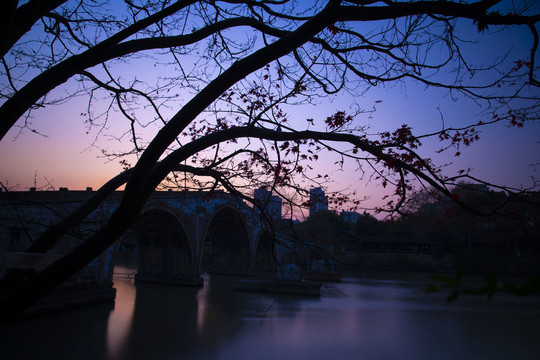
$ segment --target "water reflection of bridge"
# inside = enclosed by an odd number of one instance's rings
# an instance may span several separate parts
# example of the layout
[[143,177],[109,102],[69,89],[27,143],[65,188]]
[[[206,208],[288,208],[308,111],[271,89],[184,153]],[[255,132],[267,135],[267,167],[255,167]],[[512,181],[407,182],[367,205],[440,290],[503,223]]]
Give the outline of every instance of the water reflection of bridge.
[[[56,293],[70,293],[68,302],[76,301],[73,289],[95,289],[95,293],[104,292],[104,298],[111,298],[112,278],[115,255],[131,250],[138,257],[138,269],[137,280],[194,285],[202,285],[201,271],[210,271],[229,273],[244,273],[271,268],[273,240],[266,218],[257,210],[236,197],[222,191],[204,192],[183,192],[169,191],[153,193],[135,225],[126,233],[121,240],[65,283]],[[12,267],[27,270],[39,270],[82,241],[88,233],[102,225],[118,204],[123,193],[118,191],[108,199],[81,224],[62,239],[61,243],[46,254],[30,254],[23,252],[29,245],[46,227],[74,209],[91,196],[92,191],[69,191],[62,189],[58,191],[37,191],[0,193],[0,215],[4,220],[0,230],[0,276]]]

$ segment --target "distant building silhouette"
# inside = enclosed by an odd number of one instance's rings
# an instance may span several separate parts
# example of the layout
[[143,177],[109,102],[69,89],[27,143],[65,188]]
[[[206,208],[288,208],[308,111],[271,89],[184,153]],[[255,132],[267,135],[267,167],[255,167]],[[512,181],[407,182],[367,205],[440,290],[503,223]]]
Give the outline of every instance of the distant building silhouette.
[[311,216],[320,211],[324,211],[328,210],[328,198],[322,188],[319,187],[315,188],[310,188],[310,206],[309,215]]
[[270,191],[265,187],[261,187],[254,190],[254,199],[259,201],[261,205],[265,208],[269,216],[273,219],[281,219],[282,215],[282,199],[278,196],[272,195],[271,191]]
[[356,223],[358,219],[360,219],[363,215],[355,211],[346,211],[342,210],[340,214],[340,215],[343,219],[344,220],[349,223]]

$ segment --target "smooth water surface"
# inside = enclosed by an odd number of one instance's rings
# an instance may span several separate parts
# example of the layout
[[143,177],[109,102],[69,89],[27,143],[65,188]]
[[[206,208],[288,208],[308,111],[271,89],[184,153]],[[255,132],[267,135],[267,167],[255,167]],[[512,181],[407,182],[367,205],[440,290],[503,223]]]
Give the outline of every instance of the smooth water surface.
[[462,298],[455,303],[447,304],[442,293],[426,295],[422,290],[429,276],[420,274],[406,280],[384,279],[344,279],[342,283],[323,285],[321,298],[311,298],[239,292],[232,289],[237,277],[207,276],[203,289],[139,283],[136,287],[125,277],[115,279],[117,297],[114,307],[110,304],[97,305],[36,318],[0,328],[0,359],[239,359],[409,359],[413,360],[432,359],[540,359],[540,300],[536,297],[520,298],[502,294],[489,301],[480,297]]

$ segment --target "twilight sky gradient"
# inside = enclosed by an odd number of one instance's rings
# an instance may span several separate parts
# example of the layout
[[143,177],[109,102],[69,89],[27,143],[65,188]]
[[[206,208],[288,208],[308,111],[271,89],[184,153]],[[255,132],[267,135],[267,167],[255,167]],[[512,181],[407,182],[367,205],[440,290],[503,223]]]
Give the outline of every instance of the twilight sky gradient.
[[[34,185],[34,176],[38,187],[45,186],[49,182],[55,187],[67,187],[73,190],[84,189],[88,186],[96,189],[122,169],[118,162],[108,162],[97,149],[90,147],[95,135],[86,133],[80,113],[86,102],[81,97],[63,105],[51,107],[40,112],[40,116],[34,120],[39,130],[49,136],[44,137],[28,131],[18,134],[18,129],[13,129],[0,144],[0,180],[22,191]],[[540,123],[528,123],[523,129],[506,127],[501,124],[492,127],[482,133],[481,141],[464,150],[459,158],[454,157],[452,152],[438,156],[432,152],[441,145],[436,142],[426,144],[425,154],[442,163],[453,163],[448,169],[471,169],[476,176],[501,184],[519,187],[532,185],[531,176],[539,177],[539,169],[529,165],[540,160]],[[378,98],[382,99],[370,124],[373,130],[388,128],[394,129],[405,123],[411,124],[414,129],[434,130],[441,126],[438,105],[445,114],[446,121],[458,121],[474,115],[479,109],[466,101],[456,103],[440,100],[433,90],[409,89],[405,93],[396,89],[377,91]],[[359,174],[352,169],[330,172],[334,182],[330,188],[354,190],[362,197],[366,195],[374,198],[365,205],[375,206],[382,190],[377,184],[359,181]],[[345,98],[337,102],[303,109],[297,116],[303,120],[310,117],[322,119],[337,110],[349,108]],[[320,159],[321,173],[331,168],[335,158],[329,154]],[[111,142],[111,146],[117,146],[116,141],[104,139],[101,143]],[[368,119],[357,119],[362,123],[368,124]]]
[[[64,104],[47,107],[34,113],[33,124],[45,137],[26,130],[13,129],[0,143],[0,181],[12,189],[25,190],[34,185],[34,177],[39,189],[49,183],[55,187],[67,187],[72,190],[83,189],[89,186],[96,189],[122,170],[118,161],[109,162],[91,145],[96,135],[95,130],[87,134],[80,113],[86,111],[86,98],[78,97]],[[303,121],[307,118],[324,119],[337,110],[349,110],[355,101],[368,109],[374,105],[375,100],[382,100],[372,118],[360,117],[354,120],[361,124],[369,124],[373,132],[385,130],[394,130],[403,124],[407,124],[420,133],[435,131],[442,127],[438,107],[443,112],[447,125],[478,121],[486,118],[477,117],[482,110],[470,100],[464,99],[457,101],[448,98],[443,91],[426,88],[410,83],[388,88],[373,89],[360,99],[344,95],[316,106],[299,107],[288,112],[291,119]],[[447,171],[471,168],[473,175],[496,183],[517,187],[527,187],[532,185],[531,176],[539,177],[540,166],[530,166],[540,161],[540,122],[526,124],[524,129],[508,128],[501,124],[484,129],[479,142],[461,150],[462,154],[459,158],[454,157],[452,150],[442,155],[433,154],[440,145],[435,142],[427,143],[421,153],[432,158],[438,163],[449,163]],[[527,59],[531,35],[523,28],[496,37],[485,34],[477,34],[483,43],[466,48],[467,55],[481,63],[489,61],[492,53],[500,46],[504,47],[513,46],[508,60]],[[367,177],[361,181],[358,173],[353,166],[343,172],[330,171],[334,182],[329,186],[333,190],[356,190],[360,197],[371,196],[371,200],[366,202],[365,206],[378,206],[382,191],[378,185],[367,181]],[[151,66],[138,65],[124,70],[142,75],[156,70]],[[335,160],[332,156],[322,157],[319,165],[322,172],[327,172]],[[98,143],[104,147],[118,147],[118,142],[101,136]],[[471,24],[471,32],[476,28]]]

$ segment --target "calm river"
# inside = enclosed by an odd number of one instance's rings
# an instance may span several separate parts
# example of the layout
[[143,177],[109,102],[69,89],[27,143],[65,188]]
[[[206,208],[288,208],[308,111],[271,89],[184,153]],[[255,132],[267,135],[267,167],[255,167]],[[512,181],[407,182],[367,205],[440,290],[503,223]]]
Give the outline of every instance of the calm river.
[[205,276],[205,287],[201,289],[139,283],[136,287],[124,277],[116,278],[117,298],[115,304],[101,304],[41,317],[0,328],[0,358],[8,360],[21,359],[150,359],[154,360],[185,359],[311,359],[382,359],[440,360],[445,359],[513,359],[540,359],[540,299],[497,295],[490,301],[478,297],[461,299],[448,305],[443,294],[424,294],[422,288],[428,280],[427,275],[398,276],[394,273],[369,279],[346,278],[339,284],[323,285],[321,298],[307,298],[232,291],[236,278],[224,276]]

